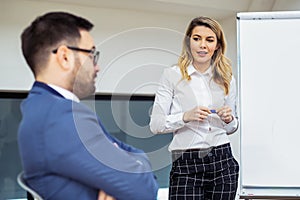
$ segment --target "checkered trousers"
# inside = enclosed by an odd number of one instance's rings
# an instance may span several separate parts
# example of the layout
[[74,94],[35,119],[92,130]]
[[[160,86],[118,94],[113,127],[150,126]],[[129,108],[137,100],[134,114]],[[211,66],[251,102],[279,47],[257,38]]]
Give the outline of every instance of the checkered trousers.
[[230,145],[230,143],[207,149],[193,149],[182,151],[178,150],[172,151],[172,156],[173,162],[170,174],[169,200],[234,200],[238,186],[239,166],[238,162],[233,157]]

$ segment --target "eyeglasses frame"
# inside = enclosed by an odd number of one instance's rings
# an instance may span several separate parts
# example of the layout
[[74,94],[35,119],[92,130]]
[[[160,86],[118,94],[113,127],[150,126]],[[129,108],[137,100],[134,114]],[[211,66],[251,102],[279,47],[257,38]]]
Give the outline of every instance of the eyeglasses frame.
[[[96,66],[99,58],[100,52],[95,50],[95,47],[94,47],[91,49],[84,49],[72,46],[66,46],[68,49],[76,51],[79,51],[91,54],[93,57],[93,62],[94,66]],[[51,52],[55,54],[56,54],[58,50],[58,47],[57,49],[55,49]]]

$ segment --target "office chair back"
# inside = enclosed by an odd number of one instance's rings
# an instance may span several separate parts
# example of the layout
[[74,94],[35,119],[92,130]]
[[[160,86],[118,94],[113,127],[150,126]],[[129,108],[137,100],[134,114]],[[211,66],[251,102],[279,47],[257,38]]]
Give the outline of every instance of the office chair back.
[[19,173],[17,179],[18,184],[33,197],[34,200],[43,200],[43,198],[37,193],[27,185],[23,177],[24,176],[24,172],[23,171]]

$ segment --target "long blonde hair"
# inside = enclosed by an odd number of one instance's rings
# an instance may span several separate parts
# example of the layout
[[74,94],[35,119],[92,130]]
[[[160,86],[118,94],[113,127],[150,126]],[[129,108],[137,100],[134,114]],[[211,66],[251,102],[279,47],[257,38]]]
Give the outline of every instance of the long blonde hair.
[[187,72],[187,67],[192,63],[193,59],[191,52],[190,45],[190,40],[193,29],[197,26],[204,26],[209,28],[216,34],[217,40],[218,49],[217,49],[212,57],[212,71],[213,75],[212,78],[216,83],[222,87],[226,96],[229,92],[230,83],[232,76],[232,69],[230,60],[225,56],[226,46],[226,42],[225,38],[224,33],[220,24],[216,21],[208,17],[202,16],[193,19],[190,23],[186,31],[185,37],[183,41],[183,44],[181,56],[179,58],[178,63],[183,79],[190,81],[191,79]]

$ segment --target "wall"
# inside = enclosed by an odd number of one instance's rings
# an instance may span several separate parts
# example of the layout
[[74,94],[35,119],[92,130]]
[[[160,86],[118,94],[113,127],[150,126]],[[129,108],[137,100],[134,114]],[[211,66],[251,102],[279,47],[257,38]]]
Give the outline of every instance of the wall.
[[[0,16],[0,40],[1,44],[0,48],[2,64],[0,66],[1,73],[0,74],[0,90],[26,90],[30,89],[33,77],[23,58],[20,47],[20,36],[24,28],[37,16],[49,11],[69,11],[85,17],[89,19],[96,25],[92,32],[97,46],[101,53],[99,64],[101,69],[97,83],[97,92],[110,92],[125,93],[132,92],[136,93],[153,94],[156,88],[156,83],[163,68],[168,67],[176,62],[181,50],[182,38],[188,23],[194,16],[184,16],[150,12],[91,7],[76,5],[23,0],[4,0],[2,2]],[[225,31],[228,43],[227,56],[232,60],[234,73],[236,76],[236,39],[235,16],[220,21]]]
[[[1,43],[0,50],[1,54],[0,77],[1,80],[0,85],[0,90],[27,90],[30,88],[33,78],[22,56],[20,48],[20,35],[24,28],[37,16],[49,11],[69,11],[90,19],[96,25],[92,33],[98,48],[101,52],[100,60],[101,72],[97,84],[98,92],[112,92],[125,93],[132,90],[138,93],[143,93],[152,94],[155,89],[155,83],[158,79],[157,74],[160,74],[163,68],[176,63],[178,55],[181,50],[182,33],[191,17],[187,17],[129,10],[123,10],[104,8],[100,8],[35,1],[20,0],[20,1],[13,0],[13,1],[4,0],[1,5],[0,20],[1,33],[0,42]],[[144,83],[143,88],[135,88],[135,85],[140,85]]]
[[273,6],[273,10],[276,11],[296,11],[300,9],[300,1],[298,0],[291,0],[287,1],[277,0],[276,1]]
[[[0,90],[27,90],[30,88],[33,78],[22,56],[20,48],[20,35],[23,29],[37,16],[49,11],[69,11],[85,17],[91,20],[95,25],[93,32],[98,49],[101,51],[100,64],[102,72],[97,83],[98,88],[98,92],[107,92],[114,91],[122,93],[129,89],[138,93],[152,94],[155,89],[155,83],[158,79],[157,75],[164,68],[176,63],[178,55],[181,50],[181,43],[184,32],[188,23],[194,16],[173,15],[160,13],[140,11],[91,7],[79,5],[45,2],[29,0],[1,0],[0,25],[1,29],[0,36],[0,40],[1,44],[0,49],[1,56],[0,75],[1,80],[0,85]],[[228,46],[227,51],[227,55],[232,61],[234,74],[237,75],[236,45],[236,18],[233,16],[219,21],[224,29],[227,39]],[[272,10],[300,10],[300,2],[296,0],[285,1],[277,0],[274,2]],[[147,83],[141,88],[135,88],[133,87],[141,82],[134,81],[136,76],[140,77],[145,76]],[[251,11],[255,11],[251,6]],[[114,81],[119,77],[119,81]]]

